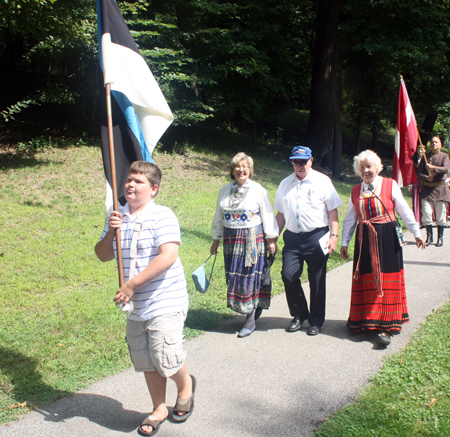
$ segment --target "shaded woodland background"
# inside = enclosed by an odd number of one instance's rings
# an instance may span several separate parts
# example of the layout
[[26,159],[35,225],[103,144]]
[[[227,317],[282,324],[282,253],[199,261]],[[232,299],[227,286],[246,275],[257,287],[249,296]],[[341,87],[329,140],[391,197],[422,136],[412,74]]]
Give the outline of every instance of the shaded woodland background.
[[[202,126],[250,134],[255,148],[263,140],[272,139],[275,144],[304,144],[314,149],[316,162],[332,167],[335,178],[340,175],[341,154],[354,154],[359,150],[362,132],[370,132],[372,139],[372,148],[383,155],[383,137],[395,128],[400,74],[404,77],[419,125],[428,117],[429,131],[435,118],[434,132],[448,139],[448,116],[450,109],[450,0],[282,0],[239,1],[175,0],[138,0],[118,3],[141,51],[158,81],[175,116],[175,123],[162,138],[165,147],[170,149],[196,135]],[[69,135],[82,138],[98,134],[99,99],[103,97],[98,59],[96,1],[90,0],[0,0],[0,75],[2,86],[0,97],[2,148],[37,137]],[[293,111],[305,112],[308,121],[305,130],[279,122]],[[344,127],[352,132],[352,141],[342,142],[342,131]]]

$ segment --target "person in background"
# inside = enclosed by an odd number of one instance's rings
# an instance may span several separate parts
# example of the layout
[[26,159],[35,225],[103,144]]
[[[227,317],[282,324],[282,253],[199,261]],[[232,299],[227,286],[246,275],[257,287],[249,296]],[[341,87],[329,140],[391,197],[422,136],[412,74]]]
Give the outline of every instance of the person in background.
[[344,260],[348,259],[348,246],[356,227],[350,312],[347,325],[352,332],[369,331],[377,331],[379,336],[378,342],[386,346],[390,344],[392,334],[401,332],[402,324],[409,322],[405,286],[402,248],[397,237],[395,210],[399,214],[408,229],[413,233],[417,247],[425,248],[425,242],[420,232],[420,228],[399,187],[394,180],[379,176],[382,166],[380,158],[372,150],[365,150],[354,158],[354,172],[362,177],[362,182],[352,188],[351,197],[343,224],[341,254]]
[[[318,335],[325,320],[326,288],[326,269],[328,257],[337,248],[339,225],[337,208],[343,204],[329,177],[312,169],[313,159],[311,150],[307,147],[297,146],[292,149],[290,158],[295,172],[283,180],[278,188],[274,205],[274,209],[278,211],[276,218],[280,233],[285,226],[284,239],[282,277],[285,286],[286,296],[292,320],[287,328],[288,333],[300,330],[304,321],[308,320],[310,326],[307,335]],[[308,267],[308,276],[310,284],[310,308],[309,310],[300,279],[303,269],[304,260]],[[326,236],[331,228],[331,232],[326,243],[326,254],[318,241]]]
[[216,209],[212,224],[213,241],[210,252],[216,254],[222,238],[223,244],[227,290],[227,306],[237,312],[247,316],[246,322],[237,336],[241,338],[251,335],[255,329],[257,320],[261,314],[263,309],[269,309],[271,294],[271,285],[267,255],[267,250],[272,258],[276,251],[276,242],[278,235],[278,228],[267,192],[260,184],[251,180],[254,167],[253,159],[244,153],[239,153],[231,159],[229,170],[230,176],[234,181],[221,188],[219,192]]
[[422,221],[426,229],[427,235],[426,245],[433,243],[433,234],[432,230],[433,224],[433,206],[438,230],[437,248],[443,246],[443,238],[444,230],[447,220],[447,205],[450,201],[450,189],[445,180],[450,169],[450,162],[448,154],[440,151],[442,144],[439,137],[433,137],[430,144],[431,152],[427,153],[420,147],[419,155],[421,158],[419,163],[416,168],[416,174],[417,178],[423,181],[420,196],[422,204]]

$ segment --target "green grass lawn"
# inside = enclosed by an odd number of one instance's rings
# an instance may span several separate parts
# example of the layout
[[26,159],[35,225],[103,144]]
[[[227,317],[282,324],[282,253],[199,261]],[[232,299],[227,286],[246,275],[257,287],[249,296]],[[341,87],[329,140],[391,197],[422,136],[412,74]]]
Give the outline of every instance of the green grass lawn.
[[389,357],[380,372],[372,378],[371,384],[363,390],[355,402],[334,415],[314,433],[315,437],[450,437],[450,308],[448,304],[429,316],[427,320],[412,338],[404,350]]
[[[0,232],[0,280],[4,303],[0,310],[0,422],[6,422],[20,414],[87,386],[94,381],[130,366],[124,335],[125,319],[112,301],[118,286],[115,262],[101,263],[94,254],[94,247],[102,231],[105,218],[104,199],[104,178],[99,147],[82,146],[49,149],[27,157],[3,158],[1,179],[3,222]],[[207,258],[212,240],[210,228],[220,187],[229,182],[227,167],[232,155],[190,150],[187,154],[173,155],[158,153],[153,157],[164,173],[157,201],[171,208],[179,219],[182,235],[180,255],[187,277],[190,300],[190,310],[186,324],[186,335],[191,338],[211,329],[234,313],[226,308],[226,294],[222,256],[218,256],[210,288],[205,295],[195,291],[190,274]],[[290,166],[281,160],[275,162],[270,156],[254,156],[256,162],[254,179],[265,186],[273,203],[278,183],[292,171]],[[273,270],[274,294],[284,291],[280,274],[281,260],[278,255]],[[350,183],[337,183],[346,201],[350,192]],[[330,269],[343,262],[336,252],[329,261]],[[342,206],[340,216],[346,212]]]
[[[41,407],[62,396],[69,395],[93,382],[130,366],[124,335],[125,319],[112,301],[118,286],[115,262],[101,263],[96,257],[93,249],[101,233],[105,219],[104,200],[104,180],[100,149],[92,146],[46,149],[29,157],[2,156],[0,177],[2,221],[0,233],[0,284],[4,299],[0,311],[0,423],[5,423],[34,408]],[[211,286],[206,294],[196,293],[190,274],[208,257],[211,240],[210,228],[219,188],[229,181],[227,167],[234,150],[227,153],[192,147],[184,153],[171,155],[159,152],[154,155],[155,162],[162,168],[163,178],[157,202],[173,209],[179,219],[182,235],[180,254],[185,270],[190,300],[190,310],[186,324],[186,335],[191,338],[216,327],[218,323],[234,315],[226,306],[226,295],[222,257],[218,256]],[[266,188],[273,204],[278,183],[293,171],[291,166],[279,156],[268,153],[255,154],[250,152],[255,160],[255,180]],[[335,181],[335,185],[345,203],[339,210],[340,221],[344,217],[352,186],[359,180],[345,176],[342,181]],[[283,291],[280,273],[282,258],[278,256],[272,269],[274,295]],[[336,251],[330,258],[328,268],[334,268],[343,262]],[[388,366],[398,367],[396,361]]]

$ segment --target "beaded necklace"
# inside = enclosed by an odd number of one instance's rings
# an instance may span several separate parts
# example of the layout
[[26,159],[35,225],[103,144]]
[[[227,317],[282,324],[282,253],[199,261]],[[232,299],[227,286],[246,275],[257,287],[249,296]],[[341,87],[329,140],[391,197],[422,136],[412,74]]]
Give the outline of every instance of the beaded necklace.
[[245,199],[247,194],[249,190],[249,187],[238,187],[240,186],[231,188],[230,193],[228,200],[229,206],[232,209],[237,209]]

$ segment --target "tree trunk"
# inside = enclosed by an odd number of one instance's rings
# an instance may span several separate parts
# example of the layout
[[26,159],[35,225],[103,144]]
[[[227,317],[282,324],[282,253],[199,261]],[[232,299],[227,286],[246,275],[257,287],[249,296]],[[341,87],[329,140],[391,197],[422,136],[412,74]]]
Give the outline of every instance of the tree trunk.
[[237,129],[241,129],[243,125],[243,117],[242,113],[241,108],[235,108],[235,117],[234,122]]
[[256,112],[255,107],[252,103],[250,106],[251,111],[252,127],[252,144],[256,149],[257,143],[257,137],[256,118]]
[[376,128],[373,128],[372,131],[372,150],[376,153],[378,154],[378,132]]
[[272,135],[274,139],[278,139],[278,109],[275,108],[273,111],[272,116]]
[[356,154],[359,154],[360,150],[361,143],[362,125],[362,110],[361,108],[358,112],[357,130],[356,137]]
[[333,168],[332,174],[333,178],[340,179],[341,175],[342,144],[342,138],[341,121],[340,108],[338,103],[338,99],[337,95],[332,97],[334,127],[333,146],[334,153],[333,154]]
[[341,65],[341,56],[338,29],[341,0],[316,0],[317,15],[315,44],[314,44],[311,92],[310,115],[305,143],[312,149],[314,158],[321,164],[325,156],[332,152],[333,145],[341,150],[334,150],[340,159],[342,145],[340,112],[338,102]]

